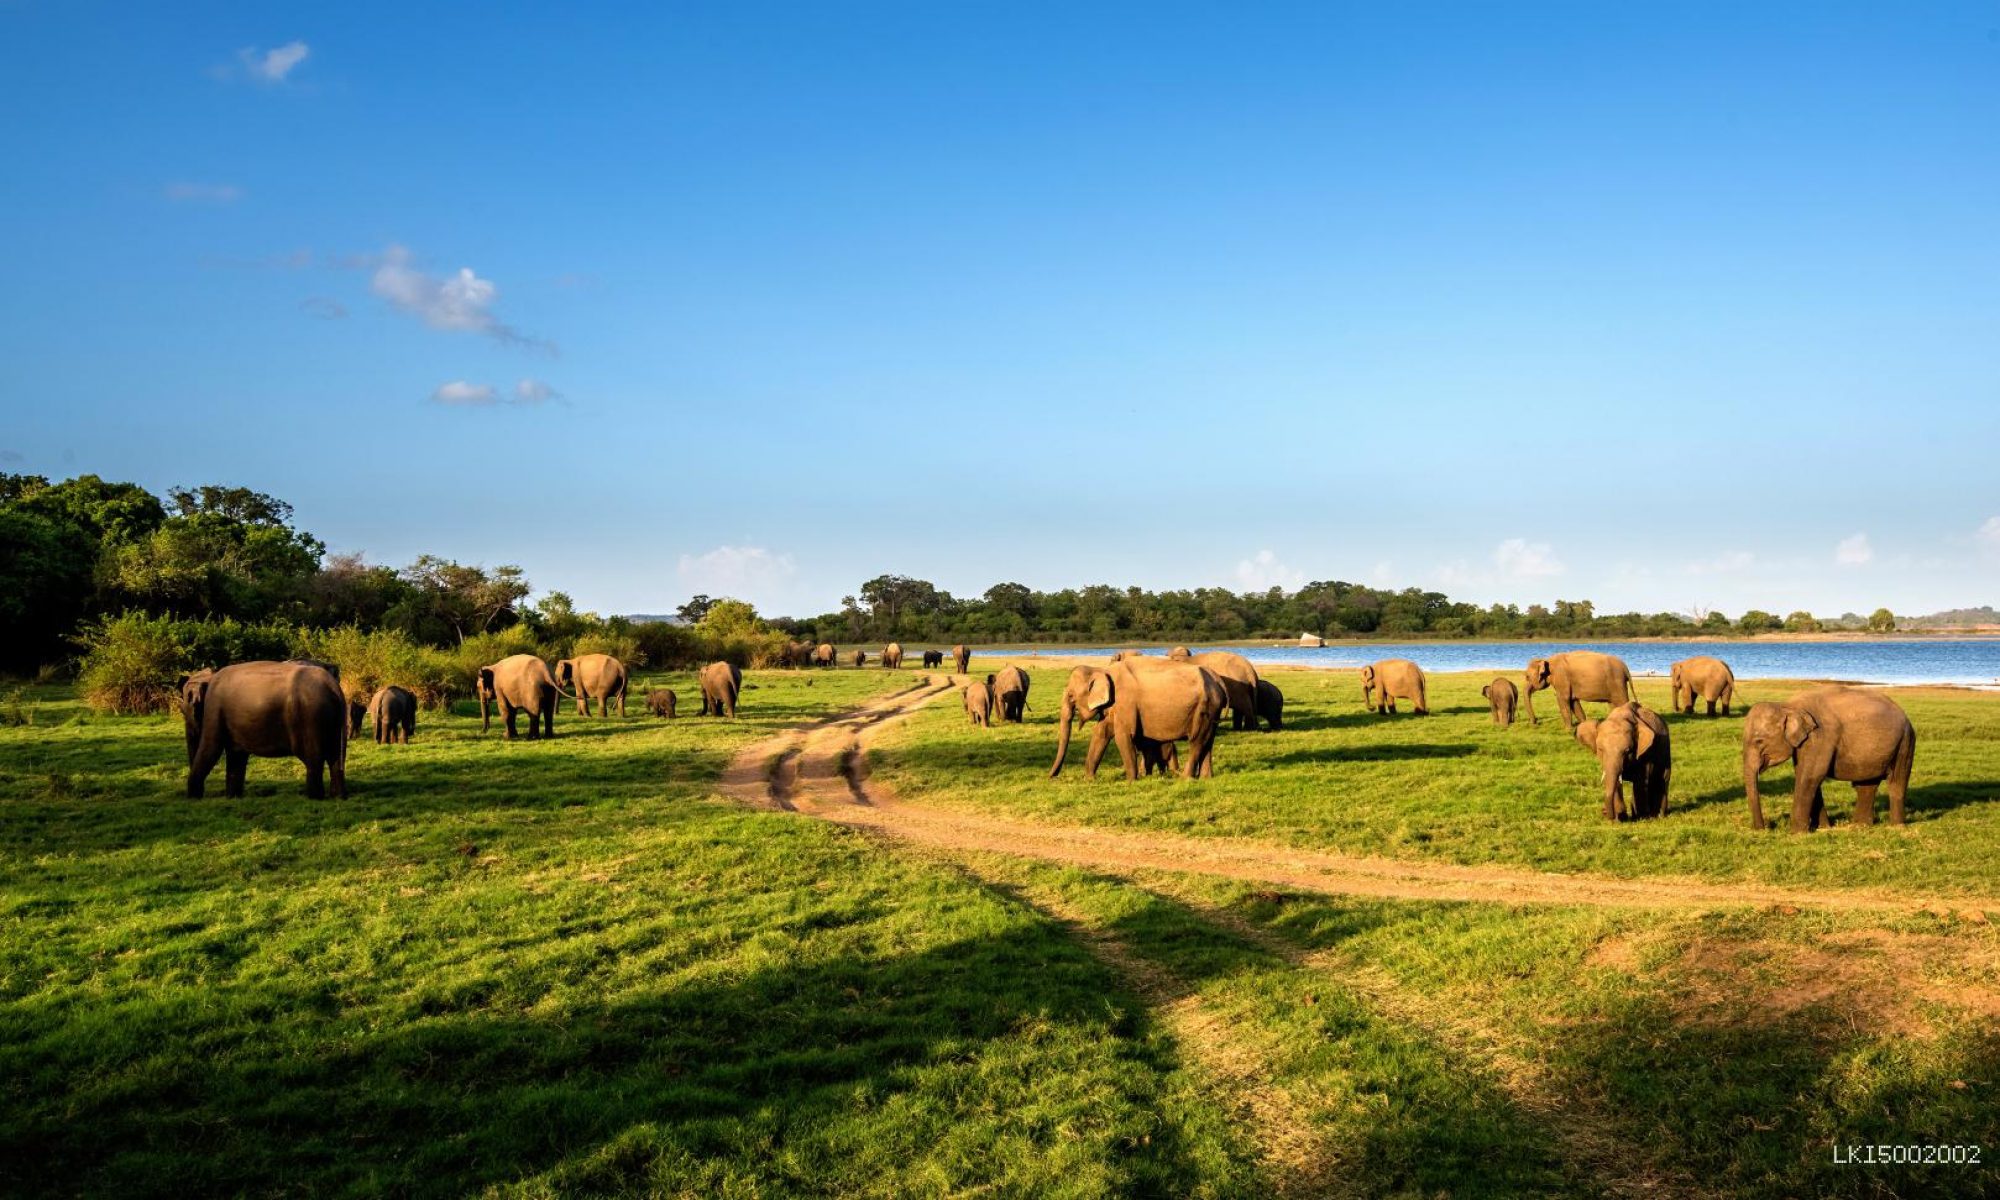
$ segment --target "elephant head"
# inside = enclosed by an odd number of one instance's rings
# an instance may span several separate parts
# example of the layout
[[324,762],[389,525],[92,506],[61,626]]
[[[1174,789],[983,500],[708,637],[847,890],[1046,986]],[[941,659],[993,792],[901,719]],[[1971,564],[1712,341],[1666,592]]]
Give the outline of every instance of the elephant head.
[[557,661],[554,665],[554,674],[560,687],[573,690],[573,680],[576,660],[564,658]]
[[1073,724],[1080,720],[1085,723],[1099,715],[1105,706],[1111,703],[1114,693],[1109,673],[1095,667],[1079,666],[1073,670],[1064,691],[1059,714],[1058,745],[1054,762],[1049,773],[1050,778],[1058,777],[1064,764],[1070,743]]
[[478,670],[475,679],[475,690],[479,699],[482,721],[482,732],[490,732],[490,717],[489,702],[496,698],[493,668],[483,667]]
[[1792,760],[1799,749],[1820,725],[1812,714],[1785,704],[1762,702],[1752,706],[1746,714],[1743,737],[1743,770],[1746,795],[1754,809],[1759,803],[1758,776],[1779,762]]
[[1191,651],[1185,646],[1175,646],[1169,653],[1167,657],[1173,660],[1185,660],[1191,658]]
[[1530,661],[1524,674],[1525,685],[1524,692],[1528,714],[1533,724],[1539,724],[1533,706],[1534,692],[1551,687],[1552,667],[1547,658],[1537,658]]
[[1377,673],[1374,665],[1367,665],[1360,668],[1360,675],[1364,696],[1364,702],[1369,711],[1374,711],[1373,692],[1377,685]]
[[184,719],[186,737],[190,756],[194,754],[200,739],[200,731],[207,692],[215,674],[214,670],[206,668],[180,678],[177,685],[178,702]]
[[1576,724],[1575,735],[1579,743],[1596,753],[1601,765],[1607,815],[1616,817],[1619,783],[1630,763],[1647,755],[1656,742],[1655,732],[1628,708],[1616,710],[1604,720],[1586,719]]

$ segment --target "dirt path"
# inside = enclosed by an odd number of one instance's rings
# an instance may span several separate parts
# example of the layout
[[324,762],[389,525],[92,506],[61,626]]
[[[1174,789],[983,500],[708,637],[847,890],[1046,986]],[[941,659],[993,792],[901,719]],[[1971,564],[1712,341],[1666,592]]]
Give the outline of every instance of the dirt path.
[[[953,691],[957,677],[924,674],[914,686],[832,718],[782,733],[741,751],[723,775],[723,791],[741,804],[796,811],[940,849],[1000,853],[1116,872],[1140,870],[1184,871],[1321,893],[1384,898],[1666,909],[1785,906],[1904,913],[1925,905],[1923,897],[1864,891],[1810,890],[1681,879],[1625,879],[1540,872],[1525,869],[1352,856],[1240,839],[1206,838],[1049,824],[1010,817],[900,802],[867,780],[865,750],[886,725]],[[1949,901],[1949,909],[2000,909],[2000,899],[1959,897]]]

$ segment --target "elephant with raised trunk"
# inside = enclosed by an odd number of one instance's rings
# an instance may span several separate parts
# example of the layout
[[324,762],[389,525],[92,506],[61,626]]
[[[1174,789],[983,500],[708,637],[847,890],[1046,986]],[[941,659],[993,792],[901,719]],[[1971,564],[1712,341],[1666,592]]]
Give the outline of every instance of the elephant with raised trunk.
[[589,701],[594,698],[598,701],[597,717],[610,716],[610,701],[616,697],[619,717],[625,716],[625,701],[628,677],[625,666],[616,658],[607,654],[594,653],[557,661],[553,670],[560,687],[574,693],[577,716],[591,716]]
[[491,722],[489,704],[497,702],[504,720],[506,739],[516,738],[516,713],[528,713],[528,739],[553,735],[553,717],[558,704],[559,686],[547,663],[534,655],[516,654],[478,669],[475,679],[475,690],[478,696],[482,718],[482,732],[490,732]]
[[[1362,667],[1360,673],[1365,706],[1369,712],[1395,713],[1397,699],[1408,699],[1417,715],[1429,715],[1427,700],[1427,680],[1419,665],[1407,659],[1387,659]],[[1376,698],[1378,690],[1380,694],[1379,707]]]
[[1836,686],[1803,691],[1781,704],[1766,702],[1752,705],[1746,714],[1743,737],[1743,776],[1753,829],[1765,829],[1757,776],[1780,761],[1791,760],[1795,773],[1790,829],[1794,833],[1816,830],[1824,814],[1823,783],[1830,778],[1855,785],[1855,824],[1873,825],[1877,788],[1886,780],[1890,796],[1889,823],[1904,824],[1906,796],[1917,737],[1904,709],[1878,692]]
[[1518,688],[1506,677],[1498,677],[1480,689],[1482,696],[1488,699],[1493,722],[1503,728],[1510,727],[1514,719],[1518,700]]
[[742,674],[740,669],[725,661],[717,661],[704,668],[699,675],[699,684],[702,695],[702,704],[699,715],[736,717]]
[[951,656],[955,663],[955,674],[967,674],[971,652],[965,644],[958,644],[951,649]]
[[988,682],[992,689],[994,702],[1002,722],[1017,723],[1023,722],[1029,687],[1029,680],[1026,672],[1011,663],[995,675],[988,675]]
[[388,685],[379,689],[371,698],[367,708],[371,720],[374,741],[379,744],[394,743],[408,744],[415,731],[416,723],[417,699],[413,693],[399,686]]
[[1106,747],[1115,742],[1124,760],[1126,779],[1137,779],[1149,760],[1147,743],[1189,742],[1189,751],[1181,770],[1184,778],[1213,776],[1212,749],[1227,697],[1218,678],[1207,669],[1193,663],[1129,658],[1090,673],[1073,672],[1059,712],[1059,743],[1049,777],[1059,776],[1069,748],[1073,718],[1079,713],[1098,718],[1085,764],[1086,776],[1093,779]]
[[1540,723],[1533,706],[1533,693],[1545,689],[1554,690],[1565,729],[1570,730],[1587,715],[1583,707],[1585,701],[1602,702],[1614,708],[1638,700],[1629,668],[1618,657],[1593,651],[1567,651],[1531,660],[1525,672],[1525,699],[1532,725]]
[[1707,715],[1716,716],[1718,702],[1723,715],[1730,715],[1735,681],[1731,668],[1722,660],[1707,656],[1697,656],[1671,664],[1672,710],[1692,715],[1695,711],[1697,699],[1706,701]]
[[[1601,763],[1605,818],[1612,821],[1666,816],[1668,805],[1667,795],[1671,776],[1671,749],[1668,728],[1658,715],[1633,702],[1615,708],[1601,721],[1587,718],[1579,721],[1573,733],[1579,743],[1594,752]],[[1629,810],[1624,803],[1623,784],[1632,783],[1632,802]]]
[[189,770],[185,791],[190,798],[203,798],[206,780],[219,760],[225,764],[225,796],[236,799],[243,795],[250,757],[298,758],[306,767],[305,795],[315,800],[327,797],[329,777],[332,797],[344,798],[349,703],[335,674],[316,663],[253,661],[193,673],[180,680],[178,691],[184,721]]
[[881,655],[881,664],[886,669],[900,669],[903,653],[903,649],[899,643],[891,642],[884,649]]

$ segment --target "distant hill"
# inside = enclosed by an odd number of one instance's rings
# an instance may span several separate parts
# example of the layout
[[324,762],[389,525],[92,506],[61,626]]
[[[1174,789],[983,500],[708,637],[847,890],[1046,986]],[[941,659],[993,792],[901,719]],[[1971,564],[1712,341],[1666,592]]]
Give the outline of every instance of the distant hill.
[[1903,618],[1898,624],[1910,628],[1947,628],[2000,625],[2000,612],[1990,605],[1976,607],[1955,609],[1922,616]]

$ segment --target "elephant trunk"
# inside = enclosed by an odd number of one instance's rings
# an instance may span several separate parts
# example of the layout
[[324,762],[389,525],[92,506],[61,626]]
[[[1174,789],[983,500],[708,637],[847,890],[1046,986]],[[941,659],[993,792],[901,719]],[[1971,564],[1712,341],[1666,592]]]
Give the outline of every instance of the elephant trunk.
[[1625,758],[1621,755],[1603,761],[1603,787],[1605,816],[1616,821],[1622,817],[1621,790],[1621,780],[1625,765]]
[[1049,773],[1050,778],[1058,777],[1065,762],[1071,739],[1071,729],[1074,712],[1074,701],[1066,695],[1059,714],[1058,744],[1054,762]]
[[487,691],[482,685],[476,688],[479,696],[480,708],[482,719],[482,732],[490,732],[490,722],[489,699]]
[[1758,781],[1762,763],[1754,746],[1746,745],[1743,756],[1743,778],[1752,827],[1759,830],[1765,828],[1765,822],[1761,809],[1761,800]]
[[1526,709],[1531,721],[1531,725],[1538,725],[1538,718],[1533,707],[1533,696],[1536,689],[1532,678],[1527,678],[1523,696],[1526,705]]

